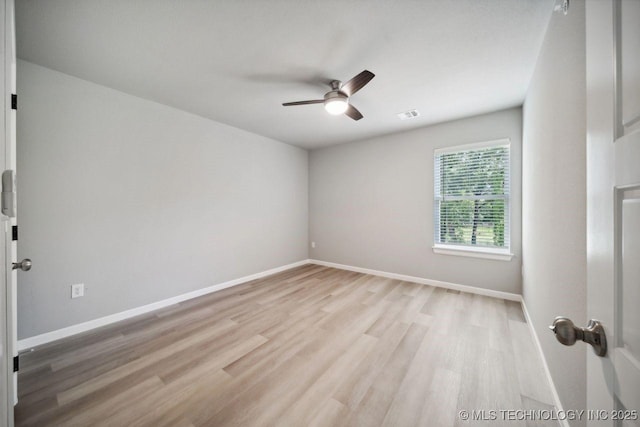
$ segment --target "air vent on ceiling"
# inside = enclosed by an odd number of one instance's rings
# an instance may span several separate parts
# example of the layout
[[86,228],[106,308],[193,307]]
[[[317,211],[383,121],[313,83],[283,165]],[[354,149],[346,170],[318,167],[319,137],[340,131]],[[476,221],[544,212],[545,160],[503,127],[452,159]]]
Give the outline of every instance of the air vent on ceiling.
[[418,117],[420,114],[417,110],[413,109],[414,110],[409,110],[404,112],[398,113],[397,114],[398,117],[402,120],[412,119]]

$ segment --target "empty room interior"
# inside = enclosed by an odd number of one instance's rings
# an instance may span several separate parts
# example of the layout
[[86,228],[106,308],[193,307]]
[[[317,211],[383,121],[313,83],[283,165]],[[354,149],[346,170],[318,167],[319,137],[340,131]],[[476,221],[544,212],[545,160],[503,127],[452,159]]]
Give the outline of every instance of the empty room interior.
[[[191,0],[15,0],[16,106],[15,169],[18,208],[13,231],[15,262],[15,374],[8,374],[15,426],[454,426],[477,425],[539,426],[639,426],[640,294],[640,249],[640,187],[634,167],[598,166],[640,162],[640,59],[640,0],[403,0],[399,1]],[[617,75],[609,114],[605,80],[610,67]],[[599,42],[610,26],[618,44]],[[611,158],[598,137],[619,147]],[[604,67],[601,56],[617,66]]]

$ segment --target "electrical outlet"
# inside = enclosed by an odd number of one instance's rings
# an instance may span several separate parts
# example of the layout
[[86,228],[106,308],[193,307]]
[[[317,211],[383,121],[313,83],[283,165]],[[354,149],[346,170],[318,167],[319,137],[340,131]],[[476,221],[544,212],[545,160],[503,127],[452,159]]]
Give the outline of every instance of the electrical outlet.
[[314,248],[316,248],[316,244],[315,241],[312,241],[311,243],[311,247]]
[[84,296],[84,284],[82,283],[78,283],[80,284],[75,284],[71,285],[71,297],[72,299],[82,297]]

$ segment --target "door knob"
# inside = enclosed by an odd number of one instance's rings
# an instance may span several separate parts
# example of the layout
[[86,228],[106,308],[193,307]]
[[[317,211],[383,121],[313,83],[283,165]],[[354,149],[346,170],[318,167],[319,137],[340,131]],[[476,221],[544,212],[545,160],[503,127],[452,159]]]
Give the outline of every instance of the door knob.
[[12,268],[13,270],[17,269],[21,269],[23,271],[28,271],[31,269],[32,265],[32,261],[29,259],[25,259],[20,262],[14,263],[12,264]]
[[570,319],[561,316],[555,318],[553,324],[549,327],[555,334],[557,339],[561,344],[569,346],[574,345],[576,341],[581,340],[591,345],[598,356],[603,357],[607,354],[607,346],[605,334],[602,324],[598,321],[593,319],[589,320],[588,325],[583,328],[576,327]]

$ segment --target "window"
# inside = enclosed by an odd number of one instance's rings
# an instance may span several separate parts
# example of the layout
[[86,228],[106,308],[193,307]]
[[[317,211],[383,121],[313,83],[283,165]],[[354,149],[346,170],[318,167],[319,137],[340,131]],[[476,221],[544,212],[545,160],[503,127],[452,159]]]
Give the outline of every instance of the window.
[[510,193],[510,179],[509,175],[510,153],[509,140],[496,141],[439,149],[434,152],[434,251],[438,253],[487,257],[506,260],[511,259],[509,231]]

